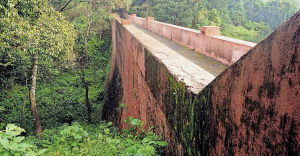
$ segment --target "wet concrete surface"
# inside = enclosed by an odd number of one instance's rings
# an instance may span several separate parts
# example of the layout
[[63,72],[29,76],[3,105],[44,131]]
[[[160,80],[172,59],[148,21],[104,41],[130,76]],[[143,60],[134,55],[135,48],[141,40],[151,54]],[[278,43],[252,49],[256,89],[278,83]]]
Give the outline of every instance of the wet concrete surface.
[[178,44],[179,43],[174,42],[168,38],[165,37],[153,32],[152,31],[133,23],[131,23],[131,25],[140,30],[146,34],[157,40],[165,45],[178,53],[189,60],[197,65],[211,74],[215,76],[217,76],[227,68],[227,66],[209,57],[194,51],[188,48]]

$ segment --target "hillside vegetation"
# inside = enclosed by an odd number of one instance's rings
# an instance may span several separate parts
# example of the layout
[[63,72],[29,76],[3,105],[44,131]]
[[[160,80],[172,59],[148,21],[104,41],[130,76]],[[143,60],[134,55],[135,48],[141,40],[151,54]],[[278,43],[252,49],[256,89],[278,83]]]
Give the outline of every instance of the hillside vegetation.
[[152,155],[163,154],[167,143],[163,139],[152,132],[154,127],[144,131],[143,122],[132,117],[124,121],[128,126],[121,134],[117,127],[113,127],[112,123],[101,120],[103,102],[105,98],[105,82],[109,74],[111,49],[111,39],[110,22],[112,9],[127,8],[131,2],[130,0],[120,0],[116,1],[104,0],[91,0],[87,1],[69,0],[25,0],[1,0],[0,5],[0,155],[8,156],[13,155],[77,155],[139,155],[143,154]]
[[[200,29],[201,26],[220,26],[221,28],[222,35],[239,39],[255,42],[259,42],[266,37],[276,28],[282,23],[288,19],[299,10],[299,0],[268,0],[266,3],[262,0],[149,0],[149,16],[153,16],[158,21],[174,24],[195,29]],[[132,6],[129,11],[130,13],[134,13],[142,17],[146,17],[146,0],[134,0]]]

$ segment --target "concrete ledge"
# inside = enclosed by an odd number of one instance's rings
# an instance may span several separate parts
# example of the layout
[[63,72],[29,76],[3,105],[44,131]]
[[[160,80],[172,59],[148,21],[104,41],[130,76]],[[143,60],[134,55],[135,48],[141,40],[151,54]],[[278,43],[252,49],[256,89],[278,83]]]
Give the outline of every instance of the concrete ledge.
[[257,44],[255,43],[229,38],[224,36],[220,36],[220,28],[212,26],[207,26],[202,28],[203,34],[201,34],[200,30],[196,30],[184,27],[174,25],[150,20],[143,18],[130,15],[127,15],[126,19],[129,19],[136,24],[146,28],[152,31],[168,38],[200,53],[213,58],[221,62],[226,65],[232,65],[252,48]]
[[146,17],[146,20],[149,21],[154,21],[154,17]]
[[128,20],[122,19],[121,22],[123,25],[131,25],[131,20]]

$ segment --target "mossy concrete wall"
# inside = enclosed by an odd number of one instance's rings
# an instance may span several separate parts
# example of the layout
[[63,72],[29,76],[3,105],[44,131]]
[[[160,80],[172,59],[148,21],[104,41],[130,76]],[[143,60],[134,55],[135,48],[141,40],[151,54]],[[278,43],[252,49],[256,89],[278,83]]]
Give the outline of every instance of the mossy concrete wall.
[[[191,83],[178,77],[163,59],[153,53],[153,46],[143,45],[143,41],[138,40],[131,27],[122,25],[116,20],[112,21],[113,33],[113,44],[112,71],[107,87],[109,94],[105,108],[107,108],[103,115],[103,119],[114,120],[121,128],[125,126],[120,121],[130,116],[138,118],[145,122],[145,128],[155,124],[155,132],[162,135],[169,143],[166,155],[300,155],[300,12],[298,12],[291,19],[281,26],[266,39],[261,42],[238,61],[227,69],[214,80],[204,88],[197,90],[190,89]],[[119,103],[125,103],[128,107],[119,109]]]
[[[155,124],[155,132],[160,135],[163,135],[165,139],[170,143],[169,151],[176,151],[176,142],[172,141],[175,137],[175,136],[167,121],[165,114],[165,108],[162,101],[162,97],[158,96],[160,88],[165,88],[162,83],[162,87],[158,79],[164,82],[168,79],[164,74],[168,74],[163,64],[156,60],[151,53],[141,42],[136,39],[126,27],[130,27],[121,24],[121,20],[112,19],[112,29],[113,51],[111,63],[111,73],[107,85],[107,99],[105,104],[102,119],[112,121],[116,124],[115,125],[122,129],[127,126],[121,121],[131,116],[140,119],[145,122],[144,127],[147,128]],[[122,108],[120,104],[122,104]]]

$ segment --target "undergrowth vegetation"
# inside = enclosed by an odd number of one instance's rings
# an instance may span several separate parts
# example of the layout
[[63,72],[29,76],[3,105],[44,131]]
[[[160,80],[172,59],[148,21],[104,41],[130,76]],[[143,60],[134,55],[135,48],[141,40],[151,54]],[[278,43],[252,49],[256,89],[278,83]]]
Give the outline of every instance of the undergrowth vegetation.
[[[50,70],[51,77],[44,77],[49,80],[39,80],[39,85],[36,92],[37,96],[36,98],[39,103],[37,108],[40,116],[43,127],[47,129],[50,128],[62,125],[64,123],[70,123],[75,120],[81,122],[86,121],[87,113],[84,103],[85,99],[84,97],[85,93],[81,83],[80,75],[74,70],[62,71],[55,69]],[[25,87],[21,85],[15,84],[10,88],[5,90],[1,90],[0,99],[0,106],[2,107],[0,115],[0,129],[4,129],[7,123],[15,123],[22,126],[27,132],[32,132],[34,128],[30,110],[30,103],[28,99],[24,102],[25,91]],[[87,70],[87,82],[91,85],[89,89],[89,98],[91,102],[92,112],[92,119],[93,123],[98,123],[100,119],[102,107],[102,100],[104,97],[105,81],[109,71],[109,65],[104,69],[93,70],[91,69]],[[22,111],[24,111],[23,120],[21,116]],[[25,106],[23,110],[23,101]],[[55,72],[58,74],[53,74]]]
[[[25,143],[24,142],[25,137],[24,136],[20,136],[22,132],[26,131],[25,130],[12,124],[8,124],[6,127],[6,129],[2,131],[0,131],[0,155],[7,156],[13,155],[17,156],[22,155],[31,155],[29,156],[42,155],[46,150],[47,149],[42,149],[38,151],[37,150],[35,147],[29,144]],[[36,150],[37,152],[37,153],[35,152]]]
[[124,121],[128,126],[121,134],[115,126],[114,128],[112,122],[103,122],[98,125],[82,125],[78,122],[74,122],[71,124],[65,124],[62,126],[50,129],[46,129],[40,136],[31,136],[25,137],[20,134],[25,131],[21,128],[11,124],[8,124],[5,131],[0,131],[0,154],[5,156],[18,155],[27,155],[31,156],[40,155],[50,155],[48,156],[58,155],[62,156],[66,155],[70,156],[99,155],[107,156],[118,155],[126,156],[139,155],[144,155],[151,156],[164,154],[165,149],[167,145],[166,141],[161,141],[161,137],[152,132],[154,126],[145,131],[143,128],[143,123],[138,119],[131,117]]

